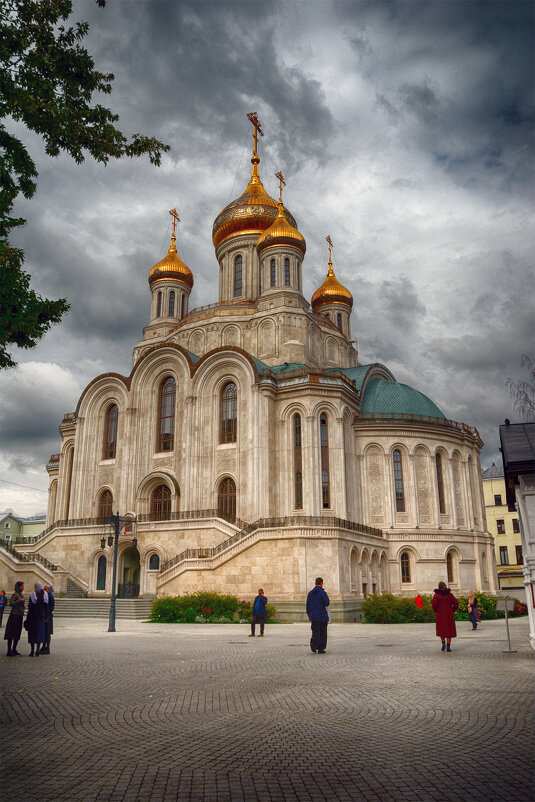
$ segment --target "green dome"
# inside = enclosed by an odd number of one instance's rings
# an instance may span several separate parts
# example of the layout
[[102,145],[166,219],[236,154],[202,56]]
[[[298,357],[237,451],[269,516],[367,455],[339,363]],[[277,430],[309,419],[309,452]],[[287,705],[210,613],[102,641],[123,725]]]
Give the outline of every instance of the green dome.
[[365,388],[361,403],[360,416],[365,417],[389,417],[394,418],[407,415],[416,416],[426,416],[445,419],[445,415],[432,400],[420,392],[407,385],[396,382],[378,378],[374,378],[369,381]]

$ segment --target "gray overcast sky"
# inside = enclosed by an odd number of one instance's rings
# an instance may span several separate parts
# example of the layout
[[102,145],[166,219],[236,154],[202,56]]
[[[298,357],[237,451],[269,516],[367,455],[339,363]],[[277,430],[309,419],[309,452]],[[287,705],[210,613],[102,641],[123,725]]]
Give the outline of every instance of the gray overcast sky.
[[[358,338],[360,362],[383,361],[399,379],[429,395],[449,417],[477,427],[485,442],[483,466],[499,459],[497,427],[507,415],[514,419],[505,378],[522,378],[521,353],[533,354],[535,307],[533,197],[534,176],[533,41],[533,2],[381,2],[298,2],[110,0],[103,11],[91,0],[77,0],[73,20],[86,19],[91,27],[86,43],[98,69],[115,73],[113,93],[97,100],[120,114],[120,130],[156,136],[172,146],[159,169],[145,160],[123,160],[107,166],[46,157],[39,138],[14,125],[27,145],[39,169],[38,190],[32,201],[19,201],[16,211],[29,221],[15,241],[24,248],[34,288],[46,297],[67,296],[73,309],[34,350],[16,352],[19,367],[2,374],[2,479],[46,490],[46,460],[60,445],[58,427],[63,413],[74,410],[81,390],[96,374],[111,371],[130,373],[132,348],[149,316],[148,270],[167,252],[170,231],[168,210],[176,206],[182,219],[177,249],[196,277],[189,308],[217,301],[218,267],[211,242],[211,224],[221,209],[244,190],[250,174],[251,128],[245,113],[257,110],[265,132],[260,149],[260,173],[267,191],[276,196],[275,172],[281,168],[287,181],[285,199],[308,243],[303,270],[304,294],[309,298],[326,275],[326,234],[333,236],[335,271],[354,296],[353,333]],[[0,507],[27,516],[46,509],[46,494],[0,482]]]

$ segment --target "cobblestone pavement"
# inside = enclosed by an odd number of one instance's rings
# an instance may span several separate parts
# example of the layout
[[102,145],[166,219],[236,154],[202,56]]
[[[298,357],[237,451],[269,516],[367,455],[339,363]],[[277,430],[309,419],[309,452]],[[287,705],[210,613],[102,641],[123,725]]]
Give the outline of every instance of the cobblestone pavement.
[[451,654],[441,652],[432,625],[330,625],[327,655],[310,653],[308,624],[266,625],[266,637],[251,639],[244,625],[166,625],[118,620],[116,633],[108,633],[105,621],[56,619],[52,655],[29,659],[27,643],[20,641],[21,658],[0,658],[3,680],[3,753],[5,768],[2,800],[57,802],[105,802],[175,800],[213,802],[351,800],[519,802],[533,798],[534,654],[527,642],[527,619],[511,621],[512,646],[517,654],[503,654],[507,646],[504,621],[488,622],[472,633],[469,623],[460,623]]

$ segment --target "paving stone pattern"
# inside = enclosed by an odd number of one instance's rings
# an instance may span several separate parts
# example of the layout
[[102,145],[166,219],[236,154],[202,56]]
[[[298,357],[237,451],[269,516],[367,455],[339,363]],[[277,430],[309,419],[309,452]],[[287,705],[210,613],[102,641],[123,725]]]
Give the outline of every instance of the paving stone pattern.
[[104,621],[57,619],[51,655],[29,658],[27,643],[20,641],[21,658],[2,657],[4,774],[1,799],[22,802],[136,802],[177,800],[210,802],[356,800],[468,802],[520,802],[533,799],[534,681],[535,655],[528,645],[526,618],[511,621],[514,654],[507,654],[504,621],[484,623],[474,634],[463,622],[451,654],[441,652],[432,625],[330,625],[327,655],[312,654],[309,648],[310,628],[305,624],[270,625],[264,638],[248,638],[246,625],[156,625],[133,621],[118,621],[116,633],[108,633]]

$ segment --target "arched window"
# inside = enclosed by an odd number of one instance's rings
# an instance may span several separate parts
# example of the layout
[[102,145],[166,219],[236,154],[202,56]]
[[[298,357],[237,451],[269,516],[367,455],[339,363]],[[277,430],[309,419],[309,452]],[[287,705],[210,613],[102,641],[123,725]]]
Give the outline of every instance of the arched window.
[[181,317],[184,317],[185,313],[186,305],[186,298],[185,294],[183,294],[181,300]]
[[176,394],[176,384],[173,377],[169,377],[162,382],[160,387],[159,400],[159,410],[158,431],[157,452],[172,451],[174,447],[175,404]]
[[290,286],[290,263],[289,258],[286,257],[284,260],[284,285],[286,286]]
[[160,317],[161,316],[162,308],[162,293],[160,290],[157,295],[157,302],[156,317]]
[[220,442],[223,443],[236,442],[237,434],[237,388],[234,382],[229,382],[223,387],[221,395],[221,419]]
[[169,308],[168,313],[169,317],[174,317],[175,311],[175,293],[174,291],[170,291],[169,296]]
[[446,509],[444,489],[443,473],[442,462],[441,454],[437,452],[435,457],[436,467],[436,474],[438,495],[439,505],[439,510],[440,514],[446,514]]
[[302,439],[301,416],[296,413],[293,418],[294,461],[294,505],[296,509],[303,509],[303,489],[302,466]]
[[236,255],[234,262],[234,297],[238,297],[242,296],[242,271],[243,259],[241,255]]
[[402,461],[401,452],[396,449],[393,453],[393,459],[396,505],[396,512],[405,512],[405,507],[404,488],[402,466]]
[[234,481],[230,478],[224,478],[220,484],[218,494],[218,513],[219,517],[232,521],[236,518],[236,487]]
[[153,520],[169,520],[171,513],[171,490],[164,484],[157,486],[153,492],[151,500],[151,515]]
[[448,583],[454,583],[454,561],[452,552],[449,550],[446,556],[447,576]]
[[103,454],[103,459],[115,459],[116,455],[117,434],[118,416],[118,408],[116,404],[112,404],[107,410],[105,420]]
[[337,313],[337,317],[336,318],[337,322],[337,326],[341,332],[342,328],[342,317],[341,313]]
[[411,583],[410,557],[407,551],[401,553],[400,559],[401,569],[401,579],[402,583]]
[[270,283],[271,287],[277,286],[276,285],[276,263],[275,259],[271,259],[270,262]]
[[113,498],[112,494],[110,490],[104,490],[101,494],[99,498],[98,517],[103,522],[107,522],[107,519],[109,519],[113,513]]
[[321,461],[322,493],[322,508],[330,508],[330,488],[329,477],[328,428],[327,415],[321,412],[320,419],[320,439]]
[[105,556],[101,555],[98,560],[97,571],[96,590],[105,590],[106,584],[106,577],[107,561]]
[[159,570],[160,566],[160,558],[158,554],[155,553],[150,556],[149,565],[149,570]]

